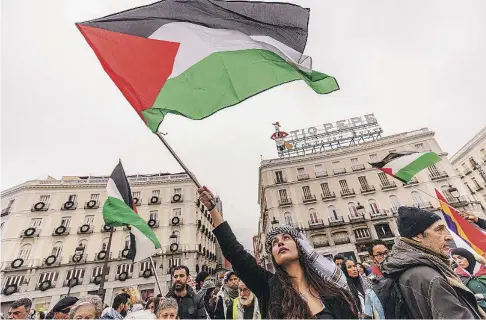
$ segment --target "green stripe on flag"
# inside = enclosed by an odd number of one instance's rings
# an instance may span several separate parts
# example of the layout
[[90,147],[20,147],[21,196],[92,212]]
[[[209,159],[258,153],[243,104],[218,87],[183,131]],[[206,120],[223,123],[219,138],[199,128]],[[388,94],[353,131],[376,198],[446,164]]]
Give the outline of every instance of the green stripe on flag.
[[177,77],[167,80],[156,99],[152,108],[144,110],[142,113],[150,129],[155,132],[166,114],[170,113],[184,116],[191,119],[198,120],[205,118],[220,110],[234,105],[254,95],[278,85],[297,80],[304,80],[316,93],[325,94],[340,89],[334,77],[314,71],[307,74],[286,61],[274,52],[262,49],[247,49],[249,50],[227,51],[214,53],[192,66]]
[[106,201],[103,208],[103,217],[106,225],[113,227],[118,227],[122,226],[129,225],[136,228],[154,244],[156,249],[161,248],[161,246],[156,236],[152,230],[142,218],[137,214],[123,201],[117,198],[109,196]]
[[413,176],[422,170],[440,161],[441,160],[440,156],[433,152],[426,152],[409,164],[399,170],[395,175],[398,178],[403,180],[407,182],[411,180]]

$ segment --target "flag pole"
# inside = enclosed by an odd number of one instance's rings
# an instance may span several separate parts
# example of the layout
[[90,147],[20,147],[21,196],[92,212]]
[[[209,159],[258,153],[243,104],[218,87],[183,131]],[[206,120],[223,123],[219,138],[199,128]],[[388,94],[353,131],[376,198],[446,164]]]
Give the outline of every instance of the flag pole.
[[156,270],[154,262],[151,256],[150,258],[151,266],[154,273],[154,274],[159,291],[160,294],[162,294],[162,290],[161,289],[159,280]]
[[[195,176],[182,161],[176,153],[168,143],[164,137],[164,134],[158,131],[155,133],[174,158],[188,175],[189,175],[190,179],[194,182],[197,188],[201,188],[201,184],[200,184]],[[215,207],[215,204],[211,199],[211,205]]]
[[109,257],[111,248],[112,238],[114,230],[114,227],[111,227],[110,234],[108,242],[106,251],[107,251],[104,262],[102,271],[102,275],[99,288],[98,290],[98,294],[101,298],[103,304],[104,302],[105,295],[104,292],[104,288],[105,278],[107,273]]
[[197,179],[184,163],[182,161],[166,140],[163,133],[157,131],[156,134],[161,141],[165,146],[174,158],[188,175],[198,188],[201,188],[201,186]]

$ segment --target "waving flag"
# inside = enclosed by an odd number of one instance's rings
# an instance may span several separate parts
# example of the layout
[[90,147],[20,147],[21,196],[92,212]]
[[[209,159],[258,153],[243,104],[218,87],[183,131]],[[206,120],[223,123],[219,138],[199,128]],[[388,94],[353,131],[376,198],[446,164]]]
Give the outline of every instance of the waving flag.
[[107,184],[107,193],[108,197],[103,208],[103,217],[106,225],[111,227],[124,226],[128,225],[131,226],[130,235],[130,245],[128,258],[136,262],[146,259],[156,253],[161,246],[156,236],[145,220],[138,215],[134,210],[131,190],[121,162],[115,168]]
[[481,231],[459,215],[459,213],[454,209],[447,205],[448,203],[440,192],[436,189],[435,191],[438,199],[440,200],[441,208],[444,218],[448,227],[460,240],[464,242],[468,245],[479,255],[486,257],[486,234]]
[[405,183],[408,183],[417,173],[441,160],[440,156],[433,152],[426,152],[422,153],[416,152],[391,152],[384,159],[378,162],[370,163],[370,165],[400,180]]
[[145,6],[132,9],[76,25],[94,51],[105,70],[145,123],[155,132],[167,113],[177,114],[192,119],[203,119],[224,108],[231,106],[272,87],[296,80],[303,80],[317,93],[329,93],[338,89],[337,81],[328,75],[311,70],[311,59],[303,55],[308,33],[309,10],[292,4],[244,1],[188,0],[164,0]]

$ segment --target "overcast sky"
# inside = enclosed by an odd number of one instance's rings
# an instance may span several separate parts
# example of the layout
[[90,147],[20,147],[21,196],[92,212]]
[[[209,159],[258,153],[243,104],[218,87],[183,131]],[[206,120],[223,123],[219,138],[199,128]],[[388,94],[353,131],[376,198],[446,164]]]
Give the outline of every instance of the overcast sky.
[[[245,246],[251,248],[251,236],[256,233],[259,214],[257,203],[258,169],[260,158],[276,157],[275,144],[269,137],[273,132],[272,122],[280,121],[284,130],[288,131],[374,112],[386,135],[426,127],[434,131],[441,147],[451,155],[486,124],[486,1],[409,0],[405,1],[300,0],[293,2],[312,9],[306,54],[313,57],[313,65],[316,70],[336,76],[342,90],[328,95],[317,95],[301,81],[287,84],[254,97],[233,108],[226,109],[203,121],[194,121],[169,114],[162,127],[169,141],[202,183],[213,189],[223,199],[225,216]],[[159,141],[142,122],[103,70],[91,49],[73,24],[152,2],[143,0],[31,0],[1,0],[2,12],[1,184],[2,190],[27,180],[66,175],[108,175],[121,157],[128,174],[163,172],[176,172],[181,170]]]

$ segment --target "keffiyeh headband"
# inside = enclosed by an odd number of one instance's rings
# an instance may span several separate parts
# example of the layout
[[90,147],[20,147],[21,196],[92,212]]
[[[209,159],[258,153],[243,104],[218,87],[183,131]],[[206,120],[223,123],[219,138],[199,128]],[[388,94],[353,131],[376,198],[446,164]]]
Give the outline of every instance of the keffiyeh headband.
[[349,290],[345,276],[335,263],[317,252],[309,243],[309,242],[303,233],[301,233],[291,226],[281,226],[271,230],[267,233],[265,247],[267,253],[271,255],[272,247],[272,241],[278,234],[287,234],[292,237],[296,243],[299,254],[303,256],[304,259],[320,277],[335,284],[337,286]]

